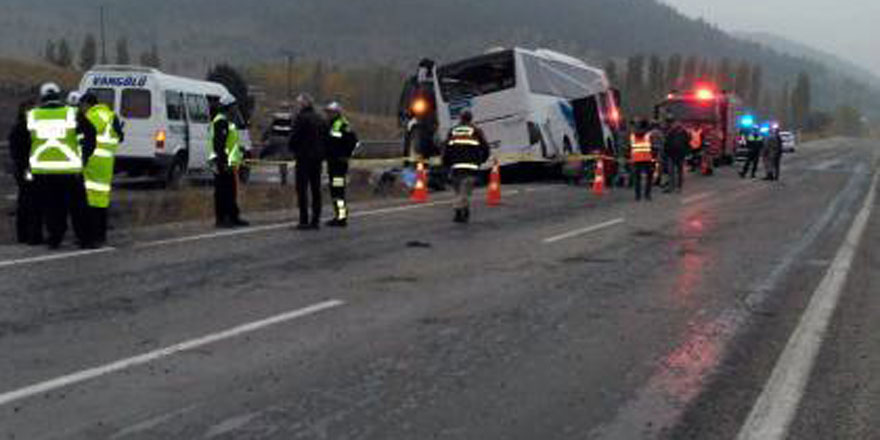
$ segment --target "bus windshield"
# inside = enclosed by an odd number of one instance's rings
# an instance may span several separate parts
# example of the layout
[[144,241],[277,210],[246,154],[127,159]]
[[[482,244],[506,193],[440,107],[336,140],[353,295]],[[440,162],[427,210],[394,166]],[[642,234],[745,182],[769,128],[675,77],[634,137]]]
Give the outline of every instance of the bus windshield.
[[441,93],[445,101],[454,101],[494,93],[512,88],[516,86],[515,64],[513,51],[505,51],[471,59],[441,67],[438,72]]
[[673,116],[677,121],[700,122],[715,122],[719,119],[717,108],[710,103],[699,102],[686,100],[677,100],[666,103],[661,110],[665,116]]

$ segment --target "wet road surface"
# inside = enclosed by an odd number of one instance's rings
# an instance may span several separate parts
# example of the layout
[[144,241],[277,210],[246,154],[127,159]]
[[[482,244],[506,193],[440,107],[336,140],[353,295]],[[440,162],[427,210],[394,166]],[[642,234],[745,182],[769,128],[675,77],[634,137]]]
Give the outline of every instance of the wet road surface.
[[[156,229],[114,238],[114,248],[84,254],[71,249],[59,254],[15,247],[0,247],[0,438],[33,439],[525,439],[736,438],[766,385],[816,289],[822,283],[871,187],[877,156],[872,142],[838,139],[803,145],[796,155],[786,157],[782,183],[742,180],[728,167],[712,178],[691,176],[682,195],[655,194],[655,202],[636,204],[626,189],[597,199],[586,188],[536,184],[506,186],[502,208],[475,208],[473,225],[452,225],[448,195],[436,195],[430,205],[357,205],[352,226],[346,231],[295,232],[289,224],[267,223],[231,232]],[[880,223],[871,215],[845,287],[790,427],[789,438],[871,438],[878,430],[880,372],[876,254]]]

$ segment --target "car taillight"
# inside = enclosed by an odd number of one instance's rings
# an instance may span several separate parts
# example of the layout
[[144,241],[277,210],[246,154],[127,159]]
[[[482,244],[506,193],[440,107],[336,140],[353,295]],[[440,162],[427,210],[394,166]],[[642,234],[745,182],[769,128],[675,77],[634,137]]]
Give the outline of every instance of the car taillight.
[[166,134],[165,130],[158,130],[155,136],[156,148],[156,150],[165,150]]

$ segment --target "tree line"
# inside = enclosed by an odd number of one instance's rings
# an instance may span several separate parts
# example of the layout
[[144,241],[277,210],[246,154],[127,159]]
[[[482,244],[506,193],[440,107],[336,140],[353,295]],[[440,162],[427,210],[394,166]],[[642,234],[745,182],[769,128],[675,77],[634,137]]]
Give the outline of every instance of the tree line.
[[[107,64],[111,62],[108,56],[98,49],[98,42],[95,36],[89,32],[84,38],[77,57],[68,39],[63,37],[57,40],[51,39],[47,40],[42,56],[45,61],[57,67],[68,69],[74,68],[85,71],[97,64]],[[127,65],[133,62],[127,37],[121,37],[115,42],[113,63],[121,65]],[[143,66],[160,68],[162,63],[157,43],[153,43],[139,54],[138,63]]]
[[611,59],[606,63],[605,69],[611,83],[623,90],[623,109],[630,115],[647,117],[652,115],[654,106],[663,100],[669,92],[693,90],[702,86],[733,93],[740,99],[745,111],[751,111],[761,118],[776,120],[785,125],[800,128],[810,128],[814,123],[810,120],[813,115],[812,87],[810,75],[804,71],[780,87],[772,87],[766,79],[762,65],[745,60],[735,60],[726,57],[716,61],[694,55],[686,56],[677,54],[664,59],[657,55],[649,56],[638,54],[621,61]]

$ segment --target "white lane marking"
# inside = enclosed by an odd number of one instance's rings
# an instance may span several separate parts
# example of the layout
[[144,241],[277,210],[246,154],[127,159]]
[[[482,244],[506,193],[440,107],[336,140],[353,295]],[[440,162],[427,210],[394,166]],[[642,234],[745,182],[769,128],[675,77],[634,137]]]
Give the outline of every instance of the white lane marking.
[[691,204],[711,197],[717,194],[713,191],[707,192],[697,194],[683,199],[681,204]]
[[338,300],[329,300],[300,309],[242,325],[139,355],[38,383],[19,389],[0,394],[0,406],[76,384],[91,380],[110,374],[155,361],[188,351],[253,332],[327,310],[345,305],[345,302]]
[[52,254],[28,258],[14,260],[0,261],[0,268],[50,261],[66,259],[83,256],[97,254],[112,252],[118,249],[111,247],[106,247],[104,248],[69,252]]
[[[830,226],[837,215],[844,207],[857,204],[857,198],[862,186],[871,183],[861,175],[852,175],[844,188],[840,190],[817,219],[811,222],[795,243],[790,244],[769,275],[751,288],[752,292],[742,301],[724,311],[712,320],[690,324],[689,337],[663,358],[673,360],[673,364],[662,363],[652,376],[618,412],[612,421],[596,428],[586,438],[615,440],[619,439],[663,437],[660,433],[668,430],[681,420],[682,414],[701,393],[710,377],[719,368],[733,338],[746,329],[753,318],[756,310],[761,308],[798,261],[802,261],[805,253]],[[745,191],[739,191],[738,196],[754,192],[755,188]]]
[[789,429],[798,409],[829,325],[841,296],[857,250],[865,231],[873,209],[879,173],[875,174],[871,187],[862,207],[825,276],[815,292],[795,331],[790,338],[762,392],[738,435],[738,440],[774,440],[787,438]]
[[625,222],[625,218],[619,218],[612,220],[577,230],[576,230],[552,237],[544,239],[542,243],[549,244],[555,243],[560,241],[594,232],[614,226],[621,224]]
[[123,429],[119,431],[110,437],[109,440],[116,440],[145,432],[156,428],[178,417],[193,411],[199,407],[196,405],[192,405],[178,410],[154,417]]

